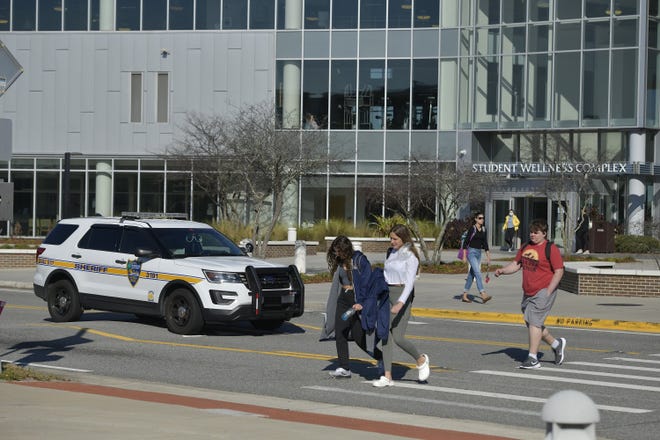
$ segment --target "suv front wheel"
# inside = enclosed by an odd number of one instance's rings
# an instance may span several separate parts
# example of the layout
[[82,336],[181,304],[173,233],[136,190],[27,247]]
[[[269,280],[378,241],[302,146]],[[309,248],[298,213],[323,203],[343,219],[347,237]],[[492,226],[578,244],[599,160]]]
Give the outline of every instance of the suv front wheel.
[[78,292],[72,283],[66,279],[62,279],[50,284],[48,288],[47,301],[49,313],[53,321],[58,322],[78,321],[83,312]]
[[164,305],[164,315],[167,327],[172,333],[188,335],[193,334],[198,334],[201,330],[204,324],[201,310],[194,294],[188,290],[183,288],[175,289],[165,300]]

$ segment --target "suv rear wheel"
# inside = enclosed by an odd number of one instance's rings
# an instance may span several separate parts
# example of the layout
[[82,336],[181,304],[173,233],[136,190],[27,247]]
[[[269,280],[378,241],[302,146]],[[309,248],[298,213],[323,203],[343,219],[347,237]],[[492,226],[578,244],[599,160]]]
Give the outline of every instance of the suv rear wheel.
[[50,315],[53,321],[58,322],[78,321],[83,312],[78,292],[72,283],[66,279],[62,279],[53,283],[48,286],[47,302]]
[[175,290],[165,299],[164,308],[164,315],[167,327],[172,333],[188,335],[193,334],[198,334],[201,330],[204,323],[200,307],[194,294],[186,289],[180,288]]

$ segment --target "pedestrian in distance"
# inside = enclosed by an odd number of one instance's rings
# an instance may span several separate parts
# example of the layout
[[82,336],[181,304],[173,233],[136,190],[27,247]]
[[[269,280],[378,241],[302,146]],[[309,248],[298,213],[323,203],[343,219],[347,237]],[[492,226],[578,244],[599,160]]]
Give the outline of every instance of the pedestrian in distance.
[[418,380],[422,382],[427,380],[430,374],[429,356],[419,352],[416,346],[406,338],[405,333],[410,317],[414,293],[414,283],[419,272],[420,262],[419,254],[412,240],[412,236],[409,229],[404,225],[394,225],[389,234],[391,247],[387,250],[387,257],[384,264],[384,276],[389,286],[390,292],[389,299],[391,306],[391,313],[389,337],[382,343],[383,369],[381,377],[373,382],[373,386],[380,388],[394,386],[392,375],[393,347],[395,343],[415,360],[418,372]]
[[515,247],[514,241],[517,241],[517,233],[519,228],[520,222],[518,218],[515,214],[513,209],[510,209],[508,214],[505,218],[503,226],[503,230],[505,234],[504,240],[507,246],[508,252],[511,252]]
[[589,244],[588,240],[590,219],[589,218],[586,208],[582,208],[580,218],[577,225],[575,229],[576,254],[589,254]]
[[482,249],[485,252],[488,266],[490,265],[491,257],[487,239],[484,213],[478,212],[473,219],[473,224],[467,232],[467,239],[463,244],[464,253],[463,254],[463,262],[469,263],[469,269],[462,296],[462,301],[470,304],[473,300],[467,296],[474,280],[476,283],[483,304],[492,299],[492,296],[487,295],[485,291],[481,270]]
[[530,225],[530,241],[519,250],[514,260],[507,265],[495,271],[495,276],[514,273],[522,269],[522,282],[523,296],[521,304],[524,320],[528,329],[529,348],[527,359],[518,367],[524,369],[536,369],[541,367],[538,356],[541,339],[551,346],[555,356],[554,360],[556,365],[562,364],[565,358],[565,352],[567,343],[565,338],[554,338],[545,326],[545,321],[551,310],[556,298],[556,290],[564,272],[564,264],[559,250],[555,244],[547,241],[548,225],[544,219],[536,219]]
[[[327,252],[327,261],[330,273],[334,276],[329,295],[327,313],[327,320],[322,333],[327,337],[334,331],[339,367],[329,373],[333,378],[350,378],[351,376],[348,341],[350,336],[361,349],[371,355],[367,348],[367,338],[360,319],[360,314],[363,309],[363,305],[356,302],[356,290],[360,292],[367,292],[369,280],[372,268],[370,262],[362,252],[354,250],[352,243],[348,237],[341,235],[335,238]],[[375,348],[373,352],[374,359],[381,362],[383,357],[381,350]]]

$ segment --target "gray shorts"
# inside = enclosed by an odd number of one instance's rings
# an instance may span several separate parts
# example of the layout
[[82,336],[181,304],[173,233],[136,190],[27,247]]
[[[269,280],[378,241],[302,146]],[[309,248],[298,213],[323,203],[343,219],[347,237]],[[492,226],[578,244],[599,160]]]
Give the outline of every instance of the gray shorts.
[[546,319],[550,312],[555,300],[556,292],[550,295],[548,293],[548,289],[543,289],[533,296],[523,296],[521,307],[524,317],[524,321],[528,324],[537,327],[543,328]]

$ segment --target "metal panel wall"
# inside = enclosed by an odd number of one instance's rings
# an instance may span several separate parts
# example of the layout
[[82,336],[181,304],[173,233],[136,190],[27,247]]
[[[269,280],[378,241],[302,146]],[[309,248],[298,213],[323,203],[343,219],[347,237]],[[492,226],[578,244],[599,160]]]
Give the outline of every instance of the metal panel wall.
[[[247,104],[272,99],[275,71],[274,32],[250,31],[209,32],[133,32],[2,33],[0,38],[25,69],[24,73],[0,100],[0,118],[12,118],[14,129],[14,154],[61,154],[67,151],[107,155],[148,155],[165,148],[175,135],[187,111],[221,114]],[[143,73],[143,116],[141,123],[130,123],[130,73]],[[156,123],[157,76],[159,72],[169,73],[169,123]]]

